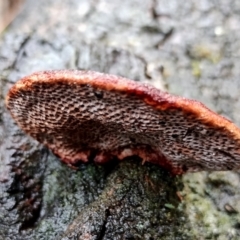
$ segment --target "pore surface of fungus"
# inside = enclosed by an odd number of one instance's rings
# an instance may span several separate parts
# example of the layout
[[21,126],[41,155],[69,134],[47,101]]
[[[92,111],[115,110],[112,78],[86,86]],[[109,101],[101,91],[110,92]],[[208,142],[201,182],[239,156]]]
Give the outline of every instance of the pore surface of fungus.
[[91,159],[98,163],[104,163],[114,158],[123,159],[130,156],[137,155],[143,160],[164,166],[177,175],[188,171],[213,170],[231,170],[240,168],[240,131],[232,122],[213,112],[200,103],[196,101],[170,95],[151,86],[116,76],[89,71],[65,70],[49,71],[35,73],[20,80],[11,88],[6,98],[6,104],[14,119],[23,130],[34,138],[47,146],[66,163],[75,168],[79,162],[87,162]]

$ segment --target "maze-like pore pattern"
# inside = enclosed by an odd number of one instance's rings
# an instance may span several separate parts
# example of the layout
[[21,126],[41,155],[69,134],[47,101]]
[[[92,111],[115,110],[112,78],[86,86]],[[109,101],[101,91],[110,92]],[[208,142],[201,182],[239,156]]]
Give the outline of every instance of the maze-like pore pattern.
[[[100,163],[104,163],[116,157],[120,159],[133,155],[137,155],[145,161],[151,162],[165,166],[175,173],[180,173],[188,171],[209,170],[223,170],[238,169],[240,165],[240,150],[239,130],[229,121],[219,116],[219,122],[208,119],[203,115],[209,114],[209,118],[213,115],[216,120],[218,116],[197,102],[187,100],[167,94],[148,86],[118,77],[90,72],[69,71],[40,73],[24,78],[11,89],[7,101],[7,106],[14,118],[23,130],[42,143],[46,145],[66,163],[74,167],[81,161],[86,162],[90,159]],[[197,110],[188,109],[184,101],[196,105]],[[185,105],[176,104],[178,100],[182,101]],[[228,126],[239,132],[235,134]]]

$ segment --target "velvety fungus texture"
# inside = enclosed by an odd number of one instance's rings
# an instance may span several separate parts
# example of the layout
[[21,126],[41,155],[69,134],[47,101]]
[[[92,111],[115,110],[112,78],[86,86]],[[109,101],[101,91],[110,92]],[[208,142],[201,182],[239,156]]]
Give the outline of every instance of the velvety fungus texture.
[[65,70],[37,72],[18,81],[10,90],[6,99],[6,104],[13,118],[24,131],[48,147],[67,164],[73,167],[77,166],[79,162],[87,162],[91,159],[98,163],[104,163],[116,158],[120,160],[130,156],[139,156],[143,162],[150,162],[161,165],[175,174],[180,174],[188,171],[215,170],[235,170],[240,168],[240,131],[232,122],[213,112],[199,102],[171,95],[161,91],[151,86],[116,76],[89,71]]

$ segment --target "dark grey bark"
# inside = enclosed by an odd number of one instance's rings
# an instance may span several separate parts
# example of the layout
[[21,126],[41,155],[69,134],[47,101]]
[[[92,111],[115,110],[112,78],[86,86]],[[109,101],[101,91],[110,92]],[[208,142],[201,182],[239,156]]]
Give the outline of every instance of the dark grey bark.
[[[4,98],[10,86],[20,78],[37,70],[58,69],[88,69],[120,75],[138,81],[146,81],[171,92],[200,100],[216,111],[229,117],[239,124],[240,120],[239,111],[240,101],[238,97],[240,60],[238,23],[240,7],[237,1],[223,2],[189,1],[185,3],[178,1],[142,1],[138,0],[104,1],[52,1],[46,0],[38,1],[28,0],[23,11],[9,28],[1,35],[0,50],[0,69],[1,73],[0,90],[0,239],[163,239],[198,239],[202,238],[237,239],[239,235],[240,190],[238,173],[209,173],[189,174],[182,179],[170,176],[165,171],[154,165],[141,165],[140,159],[132,159],[106,166],[97,166],[93,164],[81,165],[79,171],[74,171],[64,165],[46,149],[24,134],[14,123],[4,106]],[[181,202],[182,197],[186,207]]]

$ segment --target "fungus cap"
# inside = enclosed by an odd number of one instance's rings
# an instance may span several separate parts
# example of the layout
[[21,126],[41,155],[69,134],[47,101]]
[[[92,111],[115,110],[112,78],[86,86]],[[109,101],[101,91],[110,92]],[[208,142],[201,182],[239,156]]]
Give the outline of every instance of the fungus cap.
[[91,159],[98,163],[104,163],[116,157],[120,160],[130,156],[137,155],[144,161],[161,165],[175,174],[180,174],[188,171],[215,170],[235,170],[240,168],[240,131],[232,122],[208,109],[199,102],[168,94],[151,86],[116,76],[89,71],[65,70],[53,71],[37,72],[18,81],[10,90],[6,98],[6,104],[13,118],[24,131],[51,149],[64,162],[70,166],[75,167],[81,162],[87,162]]

